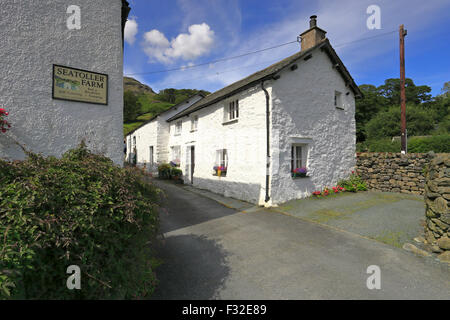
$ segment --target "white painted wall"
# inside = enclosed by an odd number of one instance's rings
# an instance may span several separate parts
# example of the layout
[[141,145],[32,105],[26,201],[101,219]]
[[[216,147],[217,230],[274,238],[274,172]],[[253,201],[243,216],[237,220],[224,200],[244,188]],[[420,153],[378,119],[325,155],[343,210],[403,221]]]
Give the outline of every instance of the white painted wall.
[[[309,196],[313,191],[321,189],[326,186],[333,186],[339,179],[347,177],[355,165],[355,107],[354,96],[350,89],[345,87],[344,81],[332,65],[325,53],[317,49],[308,61],[299,60],[298,69],[291,71],[289,67],[282,71],[278,80],[266,81],[265,86],[270,94],[271,124],[270,142],[271,146],[270,189],[270,205],[276,205],[294,199]],[[190,132],[191,118],[183,118],[182,134],[175,135],[175,121],[171,122],[169,147],[181,146],[181,165],[186,183],[190,183],[190,146],[195,146],[195,169],[193,185],[205,189],[227,196],[263,205],[265,196],[266,126],[266,105],[265,96],[259,85],[192,114],[199,116],[198,131]],[[308,146],[307,159],[307,166],[309,173],[307,178],[291,178],[291,147],[293,143],[304,144]],[[215,152],[219,149],[227,149],[230,156],[227,176],[220,178],[212,175],[215,162]],[[229,101],[238,98],[240,102],[240,117],[237,123],[223,125],[224,109]],[[338,109],[334,106],[334,91],[342,92],[344,110]]]
[[[347,177],[353,169],[356,163],[355,153],[356,149],[355,98],[350,88],[346,88],[344,80],[332,66],[331,62],[324,52],[316,49],[312,54],[312,58],[306,61],[300,60],[297,70],[292,71],[288,68],[281,73],[281,78],[273,82],[272,98],[273,102],[271,138],[272,142],[272,163],[271,198],[272,204],[278,204],[289,200],[309,196],[314,190],[320,190],[326,186],[334,186],[338,180]],[[291,143],[308,143],[308,154],[307,165],[309,178],[292,178],[290,173],[291,167]],[[334,106],[334,94],[336,90],[342,93],[344,110],[338,109]]]
[[[7,134],[0,134],[0,158],[10,159],[24,159],[24,153],[12,140],[16,140],[30,150],[47,155],[59,156],[68,150],[75,147],[84,139],[91,150],[109,156],[116,164],[123,165],[123,60],[121,14],[122,0],[78,0],[72,3],[64,0],[40,1],[17,0],[13,1],[1,1],[0,38],[0,68],[2,76],[0,83],[0,105],[5,107],[10,113],[8,120],[13,126]],[[108,106],[57,100],[52,100],[52,64],[57,64],[102,73],[109,74],[109,102]],[[77,4],[81,9],[81,30],[67,30],[66,21],[69,16],[66,12],[68,5]]]
[[[266,100],[263,90],[256,86],[227,99],[197,111],[188,117],[183,117],[182,133],[175,136],[175,124],[177,120],[172,121],[170,130],[169,147],[181,146],[181,167],[183,171],[185,183],[190,183],[190,147],[195,145],[195,168],[193,185],[199,188],[206,189],[226,196],[262,204],[265,196],[266,152],[265,146],[266,140]],[[220,149],[227,149],[229,157],[227,177],[218,177],[213,175],[213,169],[216,159],[216,152]],[[232,123],[224,124],[224,109],[228,101],[239,99],[239,121]],[[199,115],[198,131],[191,132],[191,118],[195,115]]]
[[[164,163],[169,161],[169,124],[166,120],[183,111],[202,98],[200,95],[196,95],[162,113],[156,118],[127,135],[127,161],[131,161],[134,155],[134,147],[132,144],[134,136],[136,140],[137,165],[141,167],[145,165],[148,170],[153,172],[157,171],[158,164]],[[150,146],[153,146],[154,154],[154,163],[150,165]]]

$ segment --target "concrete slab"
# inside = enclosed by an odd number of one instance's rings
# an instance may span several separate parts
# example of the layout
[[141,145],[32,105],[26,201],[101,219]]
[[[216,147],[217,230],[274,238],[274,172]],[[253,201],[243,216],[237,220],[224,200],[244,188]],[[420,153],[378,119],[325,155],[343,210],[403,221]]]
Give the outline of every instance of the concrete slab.
[[413,239],[423,232],[422,220],[424,220],[425,210],[423,196],[396,193],[378,192],[362,192],[358,193],[346,193],[325,197],[294,200],[279,206],[276,210],[296,217],[328,225],[364,236],[401,248],[405,243],[414,241]]

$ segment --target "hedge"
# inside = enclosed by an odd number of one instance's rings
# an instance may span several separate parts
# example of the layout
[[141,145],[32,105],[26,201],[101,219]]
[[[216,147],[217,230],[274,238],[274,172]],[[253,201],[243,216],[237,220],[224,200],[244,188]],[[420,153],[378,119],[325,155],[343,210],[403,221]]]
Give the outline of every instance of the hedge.
[[[60,159],[32,154],[24,161],[7,162],[0,160],[0,298],[7,299],[124,299],[150,296],[157,284],[149,250],[158,228],[158,212],[159,190],[145,181],[143,175],[131,168],[123,169],[114,165],[110,159],[90,153],[83,144],[79,148],[69,151]],[[81,270],[81,290],[67,290],[66,282],[69,275],[66,271],[69,265],[78,265]]]
[[[439,135],[428,137],[418,138],[420,137],[410,137],[408,140],[408,153],[426,153],[430,151],[434,151],[436,153],[446,153],[450,152],[450,134],[444,135]],[[378,139],[370,140],[357,144],[357,152],[401,152],[401,142],[398,140],[392,142],[390,138],[385,138],[383,139]]]

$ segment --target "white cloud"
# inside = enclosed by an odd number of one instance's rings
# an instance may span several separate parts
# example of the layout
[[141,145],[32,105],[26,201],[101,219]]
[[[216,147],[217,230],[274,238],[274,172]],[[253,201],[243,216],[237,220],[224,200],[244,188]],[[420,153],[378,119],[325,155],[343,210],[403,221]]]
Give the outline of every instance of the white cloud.
[[138,32],[138,24],[135,18],[131,19],[126,22],[124,33],[124,40],[131,45],[133,45],[136,39],[136,35]]
[[188,33],[182,33],[180,34],[169,42],[163,33],[158,30],[154,29],[144,34],[144,51],[153,62],[155,60],[164,63],[170,63],[177,59],[192,60],[209,53],[213,46],[214,42],[214,32],[206,23],[189,25]]

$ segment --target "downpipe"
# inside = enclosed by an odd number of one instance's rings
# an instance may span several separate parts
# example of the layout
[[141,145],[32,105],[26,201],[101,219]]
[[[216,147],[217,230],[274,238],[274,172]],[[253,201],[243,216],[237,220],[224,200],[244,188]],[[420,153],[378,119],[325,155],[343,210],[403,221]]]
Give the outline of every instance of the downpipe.
[[264,79],[261,83],[261,87],[265,94],[266,98],[266,136],[267,142],[266,149],[267,147],[266,164],[266,191],[265,200],[266,204],[270,199],[269,193],[270,174],[269,176],[270,164],[270,97],[268,91],[267,91],[264,86]]

